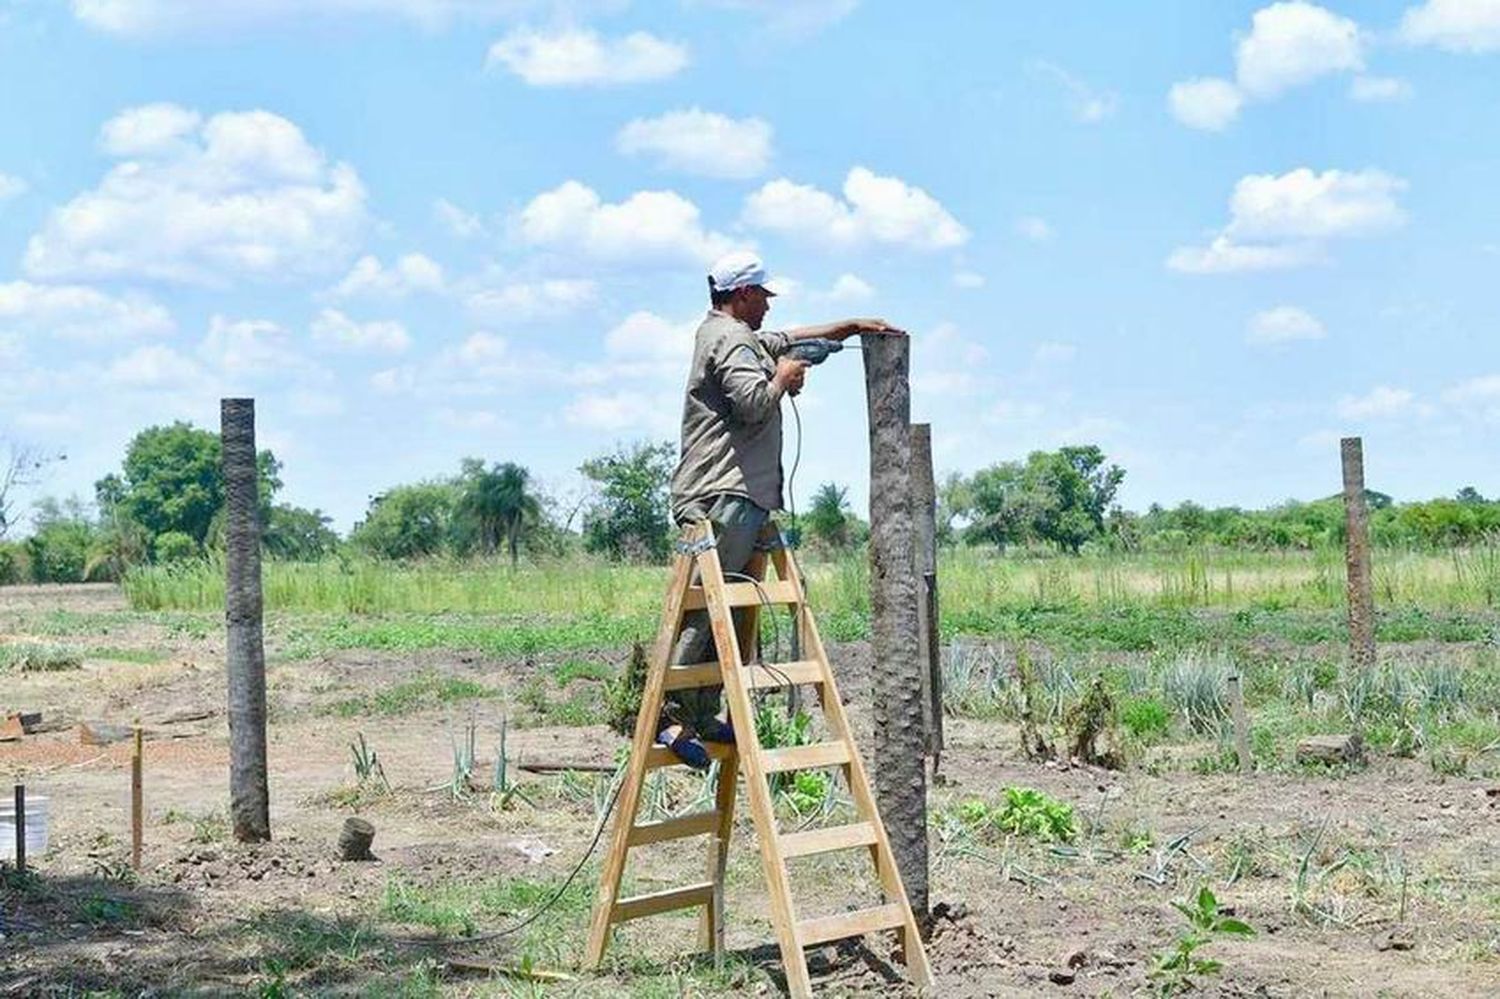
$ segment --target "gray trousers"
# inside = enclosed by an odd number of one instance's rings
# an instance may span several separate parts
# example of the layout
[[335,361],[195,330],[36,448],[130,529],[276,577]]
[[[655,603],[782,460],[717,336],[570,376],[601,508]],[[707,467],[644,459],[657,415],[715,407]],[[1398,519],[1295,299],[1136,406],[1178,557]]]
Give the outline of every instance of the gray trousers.
[[[743,572],[755,550],[756,541],[770,514],[744,496],[722,495],[689,505],[678,520],[682,526],[708,519],[714,527],[717,553],[725,574]],[[673,665],[700,663],[717,658],[708,612],[700,609],[686,614],[671,659]],[[722,687],[717,686],[676,691],[667,712],[697,730],[710,725],[720,711]],[[737,626],[747,609],[734,609],[733,613]]]

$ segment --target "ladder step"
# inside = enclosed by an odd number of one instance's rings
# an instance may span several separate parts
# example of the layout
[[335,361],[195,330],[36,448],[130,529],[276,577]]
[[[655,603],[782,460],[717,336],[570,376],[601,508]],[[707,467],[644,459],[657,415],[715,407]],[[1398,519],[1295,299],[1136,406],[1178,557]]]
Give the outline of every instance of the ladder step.
[[[747,582],[725,583],[724,588],[728,606],[732,608],[759,607],[767,603],[773,605],[787,605],[799,603],[798,591],[793,582],[781,580],[764,581],[758,585]],[[687,591],[683,606],[687,610],[705,609],[707,605],[705,592],[701,586],[691,586]]]
[[616,903],[610,914],[610,923],[618,923],[674,910],[709,904],[713,897],[714,886],[711,881],[624,899]]
[[840,742],[829,742],[764,751],[762,755],[762,770],[769,773],[845,764],[851,762],[850,750],[847,744]]
[[683,816],[639,824],[632,826],[628,842],[630,846],[637,846],[698,835],[713,831],[717,826],[719,815],[712,811],[702,811]]
[[862,935],[871,932],[902,927],[904,923],[904,914],[901,905],[892,903],[868,909],[851,911],[830,916],[801,921],[796,926],[796,934],[799,945],[805,947],[824,942]]
[[[646,755],[645,765],[647,770],[676,765],[685,765],[669,748],[659,745],[653,745]],[[711,759],[722,761],[733,761],[736,756],[736,747],[730,744],[711,742],[703,742],[704,747]]]
[[876,833],[873,825],[869,821],[846,825],[829,827],[781,835],[777,841],[784,858],[816,854],[876,844]]
[[[776,664],[754,664],[743,667],[744,680],[750,689],[775,688],[824,682],[821,663],[815,660],[800,660]],[[723,679],[718,661],[689,665],[669,667],[666,672],[665,689],[669,691],[719,685]]]

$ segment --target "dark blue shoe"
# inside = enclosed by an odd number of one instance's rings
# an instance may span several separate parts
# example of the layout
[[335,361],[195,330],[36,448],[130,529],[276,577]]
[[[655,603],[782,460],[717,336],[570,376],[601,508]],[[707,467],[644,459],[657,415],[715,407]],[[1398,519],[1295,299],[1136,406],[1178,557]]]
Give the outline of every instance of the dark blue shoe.
[[714,718],[704,729],[700,734],[703,740],[716,743],[734,745],[736,741],[734,730],[730,724]]
[[673,738],[669,729],[659,733],[657,742],[667,747],[684,763],[695,770],[708,770],[711,761],[707,750],[697,738],[686,734],[680,734]]

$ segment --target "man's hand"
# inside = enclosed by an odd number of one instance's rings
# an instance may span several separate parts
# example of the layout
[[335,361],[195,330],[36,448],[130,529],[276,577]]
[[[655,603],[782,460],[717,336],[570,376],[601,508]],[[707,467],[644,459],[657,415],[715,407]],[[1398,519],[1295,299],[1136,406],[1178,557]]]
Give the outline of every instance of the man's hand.
[[811,366],[809,362],[788,357],[783,357],[778,360],[776,370],[771,383],[784,394],[795,396],[799,393],[803,386],[807,370]]
[[830,334],[828,338],[841,341],[855,335],[868,334],[904,336],[906,331],[893,326],[880,318],[855,318],[845,320],[839,324],[836,332]]

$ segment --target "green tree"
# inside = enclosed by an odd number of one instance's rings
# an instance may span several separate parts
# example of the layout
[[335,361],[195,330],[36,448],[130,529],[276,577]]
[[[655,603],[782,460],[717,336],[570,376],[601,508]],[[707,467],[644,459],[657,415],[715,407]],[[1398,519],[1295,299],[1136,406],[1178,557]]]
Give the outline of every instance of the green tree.
[[25,542],[32,581],[39,583],[67,583],[82,582],[88,579],[89,553],[95,539],[95,529],[82,503],[75,498],[64,502],[46,498],[37,503],[33,517],[33,533]]
[[851,517],[847,500],[847,489],[829,481],[820,486],[813,496],[811,506],[803,518],[808,534],[815,540],[830,548],[841,549],[848,547],[851,541]]
[[452,535],[454,514],[459,502],[459,490],[450,482],[438,481],[393,487],[384,494],[373,498],[364,520],[357,524],[351,534],[351,541],[358,547],[378,557],[398,559],[437,555],[444,551]]
[[263,531],[262,544],[267,554],[275,558],[293,561],[314,561],[336,550],[339,542],[338,534],[330,528],[331,518],[318,509],[310,510],[287,504],[277,504],[271,508],[269,520]]
[[966,489],[956,489],[953,483],[945,484],[944,494],[958,493],[967,502],[969,525],[965,532],[968,539],[1002,545],[1038,541],[1053,544],[1063,551],[1076,554],[1087,540],[1103,536],[1105,516],[1126,473],[1116,465],[1108,465],[1101,449],[1093,445],[1063,447],[1056,452],[1033,451],[1024,462],[1004,462],[979,471],[968,481]]
[[481,550],[487,555],[494,554],[503,538],[507,546],[513,567],[517,564],[520,544],[526,529],[539,521],[542,510],[540,500],[529,491],[530,473],[523,467],[513,463],[496,464],[487,469],[480,459],[468,458],[463,461],[458,483],[460,494],[459,510],[476,528]]
[[[201,548],[209,544],[211,528],[223,505],[224,494],[219,435],[179,421],[169,426],[152,426],[140,432],[128,445],[121,474],[104,476],[95,486],[97,505],[139,526],[149,539],[170,531],[187,535]],[[257,455],[263,523],[268,522],[273,496],[280,487],[280,465],[269,450],[262,450]]]
[[590,551],[605,553],[614,558],[665,558],[669,545],[670,527],[668,487],[676,456],[676,447],[668,442],[654,444],[640,442],[585,462],[579,469],[596,487],[596,495],[584,515],[583,530],[585,547]]

